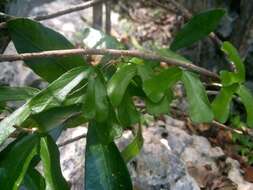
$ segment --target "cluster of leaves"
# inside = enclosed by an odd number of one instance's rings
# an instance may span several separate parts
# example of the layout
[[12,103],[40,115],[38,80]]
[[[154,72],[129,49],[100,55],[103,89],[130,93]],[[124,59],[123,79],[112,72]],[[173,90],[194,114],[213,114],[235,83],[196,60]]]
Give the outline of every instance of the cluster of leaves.
[[[133,57],[117,58],[110,55],[104,55],[97,66],[92,66],[83,56],[76,56],[33,59],[25,62],[36,74],[49,83],[48,87],[42,90],[26,87],[0,87],[0,109],[8,112],[5,105],[7,101],[26,101],[23,105],[0,122],[0,145],[18,128],[29,129],[38,129],[32,134],[20,133],[15,140],[0,152],[0,186],[8,190],[17,189],[23,186],[29,189],[48,189],[57,190],[70,188],[68,184],[61,173],[58,148],[55,142],[57,138],[64,129],[88,123],[88,129],[85,159],[85,190],[104,189],[132,189],[131,180],[126,165],[140,150],[143,143],[140,126],[135,133],[135,138],[121,153],[113,141],[120,136],[123,130],[141,122],[141,113],[134,103],[134,97],[145,101],[146,111],[153,115],[165,114],[170,112],[170,105],[173,99],[173,86],[180,81],[184,84],[189,105],[188,113],[193,122],[211,122],[214,118],[225,123],[229,114],[229,105],[234,94],[240,97],[246,108],[248,116],[247,123],[252,126],[252,107],[253,100],[252,96],[243,84],[245,80],[245,74],[244,67],[237,52],[230,43],[226,42],[222,47],[236,67],[236,73],[222,71],[221,76],[223,86],[220,93],[211,104],[205,91],[204,87],[197,74],[178,67],[170,67],[166,69],[161,69],[158,62]],[[47,50],[70,49],[74,46],[58,33],[32,20],[20,18],[7,21],[8,32],[15,46],[18,53],[38,52]],[[224,10],[210,10],[195,16],[178,34],[172,44],[171,49],[176,50],[188,46],[206,36],[215,29],[224,14]],[[85,46],[92,48],[104,48],[125,49],[124,45],[120,44],[117,40],[91,28],[87,28]],[[156,49],[157,54],[186,63],[191,62],[168,49]],[[95,31],[100,36],[95,43],[87,38]],[[41,160],[43,167],[43,175],[34,169]],[[119,64],[108,66],[108,62],[113,60]]]

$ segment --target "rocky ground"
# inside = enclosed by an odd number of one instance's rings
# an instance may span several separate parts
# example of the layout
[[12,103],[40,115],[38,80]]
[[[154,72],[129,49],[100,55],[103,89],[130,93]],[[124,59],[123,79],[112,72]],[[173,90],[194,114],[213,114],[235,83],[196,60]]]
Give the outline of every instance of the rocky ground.
[[[189,133],[186,122],[166,116],[161,120],[150,120],[147,126],[143,126],[144,144],[142,151],[135,159],[130,162],[128,166],[136,189],[141,190],[198,190],[202,189],[211,190],[231,190],[235,189],[242,190],[253,190],[253,184],[244,180],[242,171],[239,162],[225,155],[222,149],[219,147],[211,145],[207,138],[194,134]],[[141,24],[137,27],[134,25],[126,25],[126,20],[119,20],[119,14],[113,13],[112,23],[113,27],[113,34],[122,39],[133,44],[133,39],[129,38],[132,36],[139,41],[157,38],[160,44],[164,44],[167,39],[171,37],[174,24],[180,21],[180,16],[170,13],[163,17],[163,22],[157,22]],[[64,146],[60,148],[62,169],[65,177],[72,185],[72,190],[78,190],[83,189],[83,170],[85,146],[85,139],[80,140]],[[91,8],[84,11],[42,22],[46,25],[62,33],[69,39],[73,41],[83,27],[91,22]],[[43,88],[43,83],[37,81],[37,76],[28,69],[23,66],[20,61],[15,63],[5,63],[0,65],[0,84],[9,84],[12,86],[31,85]],[[41,1],[31,0],[25,7],[17,2],[11,5],[10,12],[11,14],[23,16],[31,16],[50,13],[82,2],[81,0],[59,0],[53,1],[47,0]],[[66,140],[87,132],[87,127],[80,127],[73,129],[69,129],[62,134],[58,141],[59,144]],[[117,142],[118,146],[122,148],[129,142],[132,137],[130,132],[126,132]],[[146,9],[139,9],[139,12],[134,13],[135,18],[141,15],[150,20],[157,16],[156,14],[150,15]],[[11,43],[7,50],[8,53],[15,51]],[[157,12],[158,16],[165,12]],[[158,27],[152,29],[155,23]],[[130,35],[134,33],[138,35]]]

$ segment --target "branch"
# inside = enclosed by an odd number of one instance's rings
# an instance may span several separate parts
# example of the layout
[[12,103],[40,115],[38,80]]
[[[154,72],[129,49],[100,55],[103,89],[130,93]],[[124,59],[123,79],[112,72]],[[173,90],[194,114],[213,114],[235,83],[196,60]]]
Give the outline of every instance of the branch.
[[61,147],[69,144],[79,140],[83,138],[86,138],[86,133],[81,135],[80,135],[71,139],[65,141],[59,144],[58,143],[58,147]]
[[72,7],[58,12],[53,13],[48,15],[33,17],[32,19],[39,21],[43,20],[50,19],[64,15],[78,11],[82,11],[81,10],[89,8],[95,5],[106,1],[107,0],[94,0],[92,1],[86,2]]
[[[74,6],[73,6],[67,9],[63,10],[47,15],[32,17],[29,18],[35,20],[40,21],[50,19],[61,16],[72,13],[77,11],[81,11],[81,10],[89,8],[97,4],[107,1],[108,0],[95,0],[87,2]],[[0,29],[2,29],[6,27],[6,22],[2,22],[1,24],[0,22]],[[1,14],[3,14],[2,12]]]
[[[212,125],[225,130],[236,133],[242,135],[246,135],[252,137],[253,137],[253,134],[252,129],[249,128],[235,129],[231,127],[214,120],[213,121],[209,123],[212,124]],[[171,107],[174,113],[179,116],[183,116],[185,118],[189,118],[188,114],[183,111],[179,110],[177,107],[173,106]]]
[[138,57],[144,59],[152,60],[157,61],[164,62],[171,65],[178,66],[194,71],[202,75],[210,77],[216,80],[219,80],[219,76],[215,73],[212,72],[208,70],[195,65],[191,63],[187,63],[183,61],[173,59],[157,55],[157,54],[150,52],[143,52],[136,50],[126,50],[106,49],[70,49],[66,50],[60,50],[46,51],[34,53],[13,54],[5,55],[0,55],[0,62],[9,61],[26,60],[30,60],[36,58],[60,57],[62,57],[76,55],[108,55],[108,54],[116,56],[125,56]]

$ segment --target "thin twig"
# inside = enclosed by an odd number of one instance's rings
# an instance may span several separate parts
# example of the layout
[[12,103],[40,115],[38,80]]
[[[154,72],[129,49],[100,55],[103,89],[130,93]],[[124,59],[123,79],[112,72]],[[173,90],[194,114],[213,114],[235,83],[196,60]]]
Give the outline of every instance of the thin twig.
[[245,134],[245,131],[237,129],[234,129],[223,124],[214,120],[214,121],[211,122],[213,123],[210,123],[218,127],[222,128],[226,130],[228,130],[235,133],[240,134]]
[[38,21],[50,19],[64,15],[79,11],[89,8],[95,5],[106,1],[107,0],[92,0],[94,1],[89,1],[72,7],[67,9],[56,12],[48,15],[33,17],[31,18]]
[[81,135],[80,135],[71,139],[65,141],[59,144],[58,143],[58,147],[61,147],[69,144],[79,140],[83,138],[86,138],[86,133]]
[[[210,124],[214,125],[215,126],[223,129],[226,130],[239,134],[242,134],[247,135],[252,137],[252,135],[251,132],[250,134],[248,130],[244,129],[240,130],[242,129],[234,129],[228,126],[217,121],[213,120]],[[189,118],[188,114],[183,111],[179,110],[177,107],[173,106],[171,107],[173,111],[173,112],[177,114],[178,115],[185,117],[185,118]]]
[[152,52],[143,52],[136,50],[127,50],[105,49],[69,49],[67,50],[59,50],[47,51],[32,53],[14,54],[4,55],[0,55],[0,62],[9,61],[26,60],[30,60],[36,58],[60,57],[75,55],[108,55],[108,54],[116,56],[129,56],[158,61],[164,62],[171,65],[178,66],[194,71],[205,76],[210,77],[216,80],[219,80],[219,76],[215,73],[212,72],[208,70],[190,63],[178,60],[172,59],[166,57],[160,56]]
[[[51,14],[39,16],[31,17],[29,18],[31,19],[39,21],[50,19],[61,16],[75,12],[83,10],[91,7],[95,5],[107,1],[105,0],[95,0],[87,2],[74,6],[73,6],[67,9],[56,12]],[[0,29],[5,28],[6,26],[6,22],[2,22],[1,24],[0,22]],[[14,18],[16,17],[12,17],[10,18]]]

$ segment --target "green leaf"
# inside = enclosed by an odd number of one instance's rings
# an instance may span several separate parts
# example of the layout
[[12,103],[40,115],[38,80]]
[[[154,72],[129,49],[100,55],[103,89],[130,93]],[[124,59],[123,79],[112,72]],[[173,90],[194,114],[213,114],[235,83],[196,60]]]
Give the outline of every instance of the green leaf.
[[219,24],[221,19],[224,15],[225,11],[221,9],[212,9],[214,10],[210,10],[202,12],[192,17],[189,22],[185,24],[181,30],[177,33],[174,40],[170,46],[171,50],[175,51],[184,47],[190,46],[192,44],[202,39],[207,36],[213,31],[216,29]]
[[227,55],[229,60],[235,65],[236,69],[236,73],[238,73],[239,77],[242,81],[243,83],[245,80],[245,68],[242,60],[241,59],[239,54],[236,48],[229,42],[224,42],[222,48],[222,49]]
[[41,149],[40,150],[40,156],[42,161],[43,169],[44,174],[46,183],[46,189],[55,190],[68,190],[70,189],[68,184],[64,178],[61,171],[60,164],[60,158],[58,147],[50,136],[43,136],[45,137],[41,137],[40,144]]
[[114,142],[107,144],[103,144],[98,136],[98,133],[95,127],[97,126],[90,125],[88,129],[86,149],[85,158],[85,190],[117,190],[121,189],[132,190],[131,179],[124,161],[121,155]]
[[32,114],[37,114],[48,109],[61,106],[68,94],[81,82],[88,76],[89,70],[84,67],[79,67],[71,70],[66,73],[50,84],[47,88],[43,90],[25,104],[19,108],[10,115],[0,122],[0,146],[4,140],[15,130],[14,125],[19,126]]
[[154,74],[153,70],[150,65],[143,63],[142,64],[138,64],[137,67],[137,74],[141,79],[143,83],[147,80],[148,80],[154,76]]
[[72,106],[65,106],[53,108],[45,111],[38,114],[32,115],[31,118],[34,122],[35,125],[34,128],[38,128],[42,131],[45,132],[50,130],[63,123],[69,118],[73,116],[74,116],[81,111],[81,106],[79,105],[74,105]]
[[0,86],[0,102],[13,101],[26,100],[31,98],[36,95],[39,91],[39,90],[34,88],[28,87],[14,87]]
[[229,116],[230,109],[230,105],[233,95],[237,90],[239,85],[235,84],[234,85],[222,87],[219,94],[216,97],[212,103],[212,109],[216,120],[217,120],[222,123],[225,123],[227,120]]
[[87,119],[91,119],[96,118],[97,121],[101,122],[107,119],[109,110],[109,104],[108,102],[106,88],[104,80],[102,74],[97,71],[98,72],[92,72],[90,73],[88,81],[87,94],[84,101],[83,110],[84,115]]
[[242,85],[240,85],[239,90],[238,88],[237,94],[240,96],[241,100],[245,107],[247,114],[247,124],[251,127],[253,127],[253,97],[251,91],[244,86]]
[[170,105],[173,99],[173,92],[171,90],[167,90],[168,92],[159,102],[155,103],[151,101],[148,99],[145,100],[146,108],[148,113],[154,115],[158,115],[156,116],[163,114],[169,113],[170,109]]
[[231,85],[235,83],[241,83],[245,82],[245,68],[242,60],[241,59],[239,54],[235,47],[230,43],[228,42],[224,42],[221,49],[227,54],[229,61],[231,61],[231,63],[235,65],[236,70],[235,73],[226,71],[221,71],[220,73],[223,86],[227,86]]
[[141,126],[139,126],[138,129],[137,133],[133,140],[130,144],[127,145],[121,153],[122,157],[123,157],[125,162],[127,163],[131,160],[137,155],[138,155],[142,148],[144,140],[143,139],[142,133]]
[[75,115],[69,118],[65,121],[63,125],[64,125],[64,128],[73,128],[81,125],[85,123],[87,123],[87,119],[82,115],[84,114],[77,114],[79,115]]
[[35,169],[29,168],[27,172],[23,182],[22,187],[25,187],[26,190],[44,190],[46,189],[45,180],[43,176]]
[[[37,22],[29,19],[21,18],[16,18],[18,19],[13,19],[7,22],[8,30],[15,47],[19,53],[25,53],[38,52],[50,50],[69,49],[73,49],[74,47],[65,37],[49,28],[48,28]],[[53,81],[69,70],[75,67],[85,66],[86,61],[80,56],[67,56],[69,57],[39,58],[25,61],[26,65],[30,67],[33,71],[44,79],[49,82]]]
[[0,154],[0,187],[4,187],[5,189],[18,190],[22,182],[26,172],[32,159],[37,153],[37,146],[39,142],[39,139],[37,135],[30,135],[19,138],[7,146]]
[[137,111],[132,99],[128,92],[126,93],[121,103],[118,108],[118,117],[120,121],[121,124],[125,127],[129,127],[134,124],[138,123],[140,119],[140,115],[138,111]]
[[135,76],[137,72],[136,65],[134,64],[127,64],[129,65],[124,65],[121,67],[119,69],[112,77],[108,83],[107,88],[107,92],[111,102],[113,106],[117,107],[121,102],[125,93],[126,90],[133,77]]
[[220,73],[221,82],[223,86],[232,86],[230,85],[241,83],[241,79],[237,76],[239,75],[235,73],[222,70]]
[[172,67],[170,68],[162,71],[157,75],[156,75],[150,79],[145,81],[144,80],[143,89],[148,98],[152,101],[156,103],[157,103],[162,100],[167,89],[171,88],[175,83],[181,79],[181,73],[182,75],[181,69],[180,69],[177,67]]
[[198,77],[193,73],[186,71],[184,71],[182,75],[182,80],[184,84],[186,91],[187,98],[189,105],[189,114],[193,122],[197,123],[210,122],[212,121],[214,116],[206,93],[204,87]]

